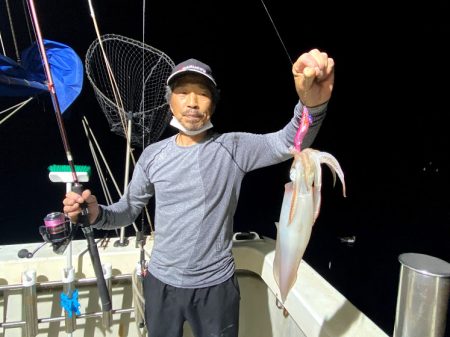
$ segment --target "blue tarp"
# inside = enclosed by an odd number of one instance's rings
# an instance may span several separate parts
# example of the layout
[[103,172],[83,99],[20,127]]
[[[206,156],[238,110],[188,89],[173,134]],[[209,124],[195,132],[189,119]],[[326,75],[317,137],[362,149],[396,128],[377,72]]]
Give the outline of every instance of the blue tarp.
[[[39,94],[48,90],[46,83],[46,79],[43,65],[37,44],[35,43],[21,53],[21,65],[6,56],[0,55],[0,96],[29,96]],[[44,44],[53,79],[58,100],[61,112],[64,112],[73,102],[81,92],[83,83],[83,65],[77,54],[69,47],[61,43],[48,40],[44,40]]]

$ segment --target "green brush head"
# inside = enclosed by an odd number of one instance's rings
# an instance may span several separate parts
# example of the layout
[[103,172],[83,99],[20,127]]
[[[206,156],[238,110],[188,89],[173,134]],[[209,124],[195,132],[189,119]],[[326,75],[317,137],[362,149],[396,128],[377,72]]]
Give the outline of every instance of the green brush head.
[[[48,168],[49,172],[71,172],[70,166],[68,165],[57,165],[53,164],[55,165],[50,165]],[[89,176],[91,176],[91,167],[87,165],[75,165],[75,170],[76,172],[85,173]]]

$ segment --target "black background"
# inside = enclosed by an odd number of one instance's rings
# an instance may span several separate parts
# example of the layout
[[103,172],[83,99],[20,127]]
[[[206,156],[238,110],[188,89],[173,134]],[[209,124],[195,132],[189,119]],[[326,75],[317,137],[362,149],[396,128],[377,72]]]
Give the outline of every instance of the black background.
[[[331,173],[324,167],[322,207],[304,258],[309,263],[389,335],[393,329],[399,274],[398,254],[408,252],[425,253],[450,262],[449,241],[450,235],[448,97],[450,72],[445,48],[450,35],[449,2],[434,0],[418,5],[397,3],[395,10],[389,1],[366,2],[354,5],[331,2],[265,1],[291,59],[295,60],[301,53],[316,48],[326,51],[336,62],[335,88],[326,119],[313,147],[333,154],[339,161],[345,173],[348,197],[342,198],[339,182],[333,189]],[[165,52],[176,63],[194,57],[210,64],[221,89],[221,100],[213,119],[216,130],[263,133],[279,130],[289,119],[297,99],[291,74],[291,64],[261,1],[187,2],[151,1],[146,3],[145,42]],[[0,220],[2,244],[41,241],[38,230],[46,213],[60,209],[66,186],[49,182],[47,167],[52,164],[67,164],[50,98],[42,95],[0,126],[1,186]],[[285,183],[288,178],[290,162],[251,172],[244,181],[238,209],[235,218],[235,231],[253,231],[275,238],[274,222],[278,220]],[[93,165],[81,123],[82,115],[87,117],[119,182],[123,182],[125,139],[112,133],[85,77],[83,92],[63,116],[75,163]],[[35,2],[44,38],[70,45],[83,60],[96,35],[86,1],[47,1]],[[142,1],[102,1],[93,2],[100,31],[142,40]],[[31,44],[22,5],[18,2],[12,5],[14,26],[20,50]],[[0,13],[2,36],[8,56],[15,58],[4,1]],[[104,202],[97,175],[87,184]],[[20,99],[1,97],[1,108],[18,103]],[[351,246],[341,243],[340,237],[356,235],[356,243]],[[174,133],[169,127],[163,137]]]

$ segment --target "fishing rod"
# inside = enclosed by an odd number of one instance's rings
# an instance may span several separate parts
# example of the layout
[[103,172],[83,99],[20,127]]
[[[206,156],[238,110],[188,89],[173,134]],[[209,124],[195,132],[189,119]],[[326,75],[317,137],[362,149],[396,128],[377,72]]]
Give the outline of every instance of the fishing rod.
[[[55,112],[60,133],[67,159],[73,179],[73,191],[81,195],[83,191],[83,187],[78,178],[69,144],[63,121],[59,103],[48,60],[33,0],[28,0],[29,9],[35,31],[39,49],[43,63],[45,75],[46,75],[48,89],[50,93]],[[102,305],[103,312],[110,312],[112,308],[111,298],[106,284],[98,250],[95,240],[93,230],[89,223],[87,204],[83,203],[81,206],[82,211],[78,218],[78,221],[76,225],[80,226],[87,240],[89,253],[97,280],[98,289]],[[58,215],[51,213],[56,217],[51,219],[46,219],[47,236],[50,240],[56,236],[56,245],[61,242],[59,235],[65,231],[59,227],[64,227],[65,219],[59,219]]]

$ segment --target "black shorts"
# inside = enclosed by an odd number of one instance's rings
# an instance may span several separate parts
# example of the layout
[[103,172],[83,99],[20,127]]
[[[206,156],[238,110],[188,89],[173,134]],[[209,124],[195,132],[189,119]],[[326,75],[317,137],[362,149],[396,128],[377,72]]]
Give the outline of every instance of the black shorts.
[[218,285],[202,288],[179,288],[167,285],[148,273],[144,279],[145,315],[148,335],[152,337],[181,337],[183,333],[183,324],[187,320],[195,337],[217,336],[228,337],[238,337],[240,292],[237,277],[233,276],[228,280]]

